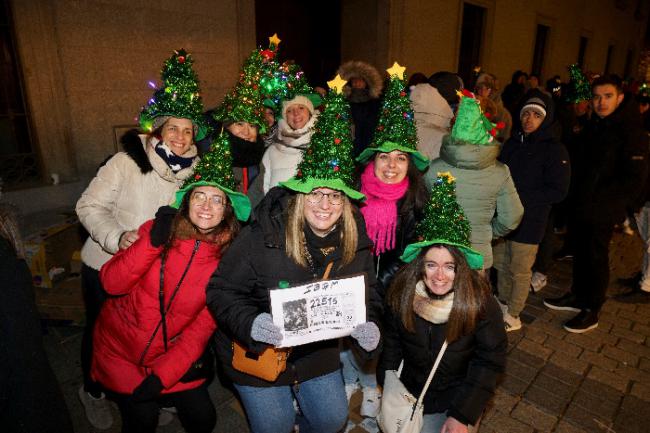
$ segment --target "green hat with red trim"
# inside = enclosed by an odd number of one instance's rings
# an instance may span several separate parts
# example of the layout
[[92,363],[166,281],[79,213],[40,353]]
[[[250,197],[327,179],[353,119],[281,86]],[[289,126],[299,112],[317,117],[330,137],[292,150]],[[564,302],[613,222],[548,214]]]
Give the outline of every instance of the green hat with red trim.
[[458,93],[460,100],[455,122],[450,135],[453,143],[471,144],[478,145],[486,145],[490,146],[496,144],[494,140],[498,129],[503,129],[505,125],[502,121],[496,124],[490,121],[484,114],[481,108],[480,102],[473,93],[464,88],[463,91]]
[[418,242],[409,244],[400,258],[404,262],[409,263],[419,255],[423,248],[438,244],[443,244],[457,247],[465,256],[469,265],[473,269],[483,269],[483,255],[471,248],[470,236],[471,232],[471,226],[456,198],[455,185],[455,179],[450,172],[439,172],[432,188],[431,197],[424,210],[424,218],[416,225],[416,231]]
[[249,198],[236,190],[235,180],[232,169],[232,156],[228,139],[228,135],[222,131],[216,139],[211,145],[210,150],[204,155],[196,166],[193,175],[188,178],[181,189],[175,193],[175,200],[171,207],[179,208],[187,192],[198,186],[213,186],[222,190],[228,197],[233,207],[236,218],[241,221],[248,220],[251,210],[251,204]]
[[310,193],[314,188],[324,187],[340,191],[344,193],[353,200],[363,200],[365,196],[353,188],[355,166],[352,157],[353,143],[350,126],[351,117],[349,104],[342,93],[346,81],[337,75],[335,79],[327,83],[330,88],[324,102],[325,107],[314,126],[314,130],[309,147],[302,154],[302,159],[298,166],[294,177],[279,184],[282,186],[300,193]]
[[417,150],[417,135],[412,107],[406,89],[406,82],[404,78],[404,68],[395,62],[391,68],[387,69],[390,79],[383,101],[377,126],[370,146],[363,150],[356,160],[363,163],[368,161],[378,152],[387,153],[397,150],[410,154],[413,162],[420,171],[425,170],[429,164],[429,160]]
[[153,96],[143,108],[139,118],[140,127],[144,130],[150,132],[161,126],[169,117],[184,118],[191,120],[194,126],[195,140],[200,140],[207,135],[208,129],[203,113],[203,105],[196,73],[192,69],[193,60],[192,55],[181,49],[174,52],[172,56],[165,61],[161,74],[163,84],[158,88],[150,80],[149,85],[156,89]]

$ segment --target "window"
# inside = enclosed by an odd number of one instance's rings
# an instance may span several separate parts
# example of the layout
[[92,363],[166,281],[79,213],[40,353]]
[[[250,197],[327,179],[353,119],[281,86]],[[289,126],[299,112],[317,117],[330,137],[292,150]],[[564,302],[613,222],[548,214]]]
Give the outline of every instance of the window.
[[581,36],[580,39],[579,49],[578,52],[577,63],[583,70],[584,68],[584,61],[588,44],[588,38],[584,36]]
[[466,84],[471,83],[472,76],[474,67],[480,65],[481,60],[480,58],[486,13],[486,9],[482,7],[466,3],[463,6],[463,18],[461,30],[461,37],[458,68],[458,74]]
[[535,44],[533,54],[533,61],[532,65],[531,72],[532,73],[540,77],[542,76],[545,55],[546,51],[546,47],[550,31],[550,27],[542,24],[538,24],[536,33]]
[[28,183],[34,183],[40,181],[40,167],[31,137],[30,120],[26,107],[24,96],[22,78],[14,42],[13,29],[9,7],[8,0],[0,0],[0,77],[3,77],[0,81],[0,176],[3,180],[5,186],[11,187]]
[[625,61],[624,72],[624,78],[628,78],[633,76],[634,74],[632,70],[633,64],[634,53],[633,49],[628,49]]

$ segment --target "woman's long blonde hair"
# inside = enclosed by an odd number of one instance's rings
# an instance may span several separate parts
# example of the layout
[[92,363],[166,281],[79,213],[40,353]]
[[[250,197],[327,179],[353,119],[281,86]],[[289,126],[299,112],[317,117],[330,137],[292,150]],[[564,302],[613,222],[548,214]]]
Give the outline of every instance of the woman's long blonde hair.
[[25,259],[25,254],[24,245],[20,233],[15,212],[5,204],[0,207],[0,236],[8,240],[9,244],[12,246],[18,258]]
[[[290,199],[288,210],[287,221],[285,232],[286,246],[286,253],[294,262],[303,267],[308,267],[306,244],[304,232],[306,222],[303,209],[305,205],[306,195],[302,193],[299,193]],[[358,234],[357,225],[354,217],[352,205],[347,196],[343,195],[342,214],[337,224],[341,224],[341,241],[339,246],[342,250],[342,258],[341,267],[351,263],[356,253],[358,242]]]

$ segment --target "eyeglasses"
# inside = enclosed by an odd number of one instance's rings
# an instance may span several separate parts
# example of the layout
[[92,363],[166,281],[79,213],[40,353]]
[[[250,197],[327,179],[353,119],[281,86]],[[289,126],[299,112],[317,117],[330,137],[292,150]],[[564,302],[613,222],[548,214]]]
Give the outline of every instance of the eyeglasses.
[[336,191],[331,193],[324,193],[318,190],[314,190],[307,194],[307,201],[312,204],[316,204],[320,203],[324,196],[326,196],[330,204],[336,206],[342,204],[344,198],[344,194],[340,192]]
[[191,204],[195,205],[200,206],[204,204],[209,201],[209,205],[217,207],[226,207],[225,197],[218,195],[213,195],[209,196],[202,192],[194,192],[190,199]]

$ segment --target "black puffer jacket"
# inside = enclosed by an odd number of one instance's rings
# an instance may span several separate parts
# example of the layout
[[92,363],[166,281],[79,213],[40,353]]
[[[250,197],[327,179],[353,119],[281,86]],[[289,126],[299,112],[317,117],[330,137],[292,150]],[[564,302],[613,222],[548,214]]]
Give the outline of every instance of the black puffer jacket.
[[[479,322],[474,332],[449,344],[424,399],[424,413],[428,414],[448,411],[447,414],[466,424],[474,424],[482,413],[487,403],[492,396],[497,385],[497,380],[505,368],[506,359],[507,339],[503,324],[502,313],[494,297],[489,297],[484,316]],[[403,358],[404,364],[400,380],[415,397],[419,396],[445,338],[447,325],[441,324],[435,325],[417,316],[415,322],[415,333],[411,333],[404,328],[398,314],[386,307],[383,341],[384,345],[377,369],[378,381],[383,384],[386,370],[397,370]]]
[[554,127],[553,104],[551,98],[539,90],[535,89],[528,92],[523,100],[536,97],[545,101],[547,114],[539,128],[529,135],[524,135],[520,128],[505,143],[498,159],[509,167],[516,188],[524,208],[523,218],[518,228],[509,234],[507,238],[521,243],[532,244],[539,244],[543,238],[550,211],[553,204],[558,203],[564,199],[568,192],[571,175],[571,169],[568,153],[564,145],[553,134]]
[[[293,348],[288,360],[287,369],[273,384],[232,369],[232,338],[236,339],[250,350],[259,353],[269,346],[251,339],[252,322],[260,313],[270,312],[269,289],[277,287],[280,281],[285,280],[291,285],[298,285],[320,278],[324,272],[325,264],[317,264],[314,269],[306,269],[293,262],[285,252],[286,205],[291,192],[279,187],[272,188],[257,208],[251,224],[245,228],[229,248],[207,287],[207,304],[219,324],[215,338],[218,355],[228,376],[237,384],[252,386],[281,386],[303,381],[332,372],[340,368],[338,339],[316,342]],[[334,262],[330,275],[333,279],[360,273],[366,273],[368,288],[367,314],[369,320],[379,325],[382,312],[382,305],[376,290],[376,282],[371,251],[371,243],[366,234],[363,220],[358,216],[357,221],[359,236],[357,255],[351,263],[339,269],[341,256],[338,248],[330,255]]]
[[644,197],[648,166],[648,138],[642,128],[638,107],[631,95],[625,95],[624,99],[617,109],[609,116],[601,118],[594,114],[583,129],[576,146],[576,160],[574,166],[576,183],[575,188],[576,213],[575,217],[577,222],[586,220],[610,224],[620,223],[624,220],[627,207],[638,207]]

